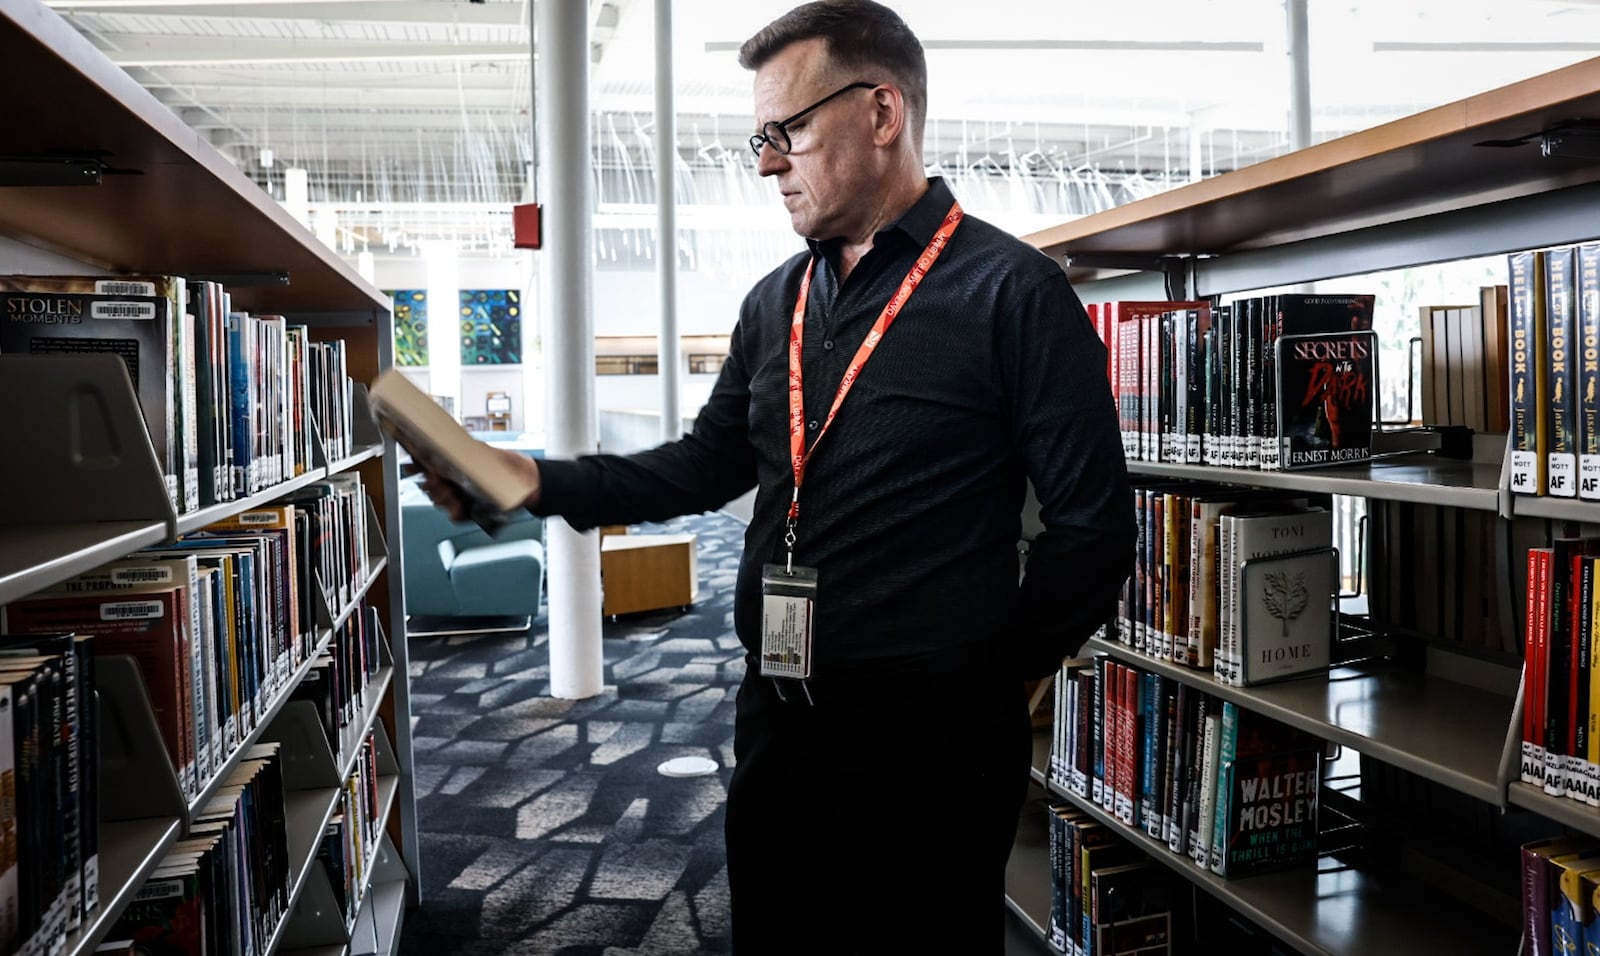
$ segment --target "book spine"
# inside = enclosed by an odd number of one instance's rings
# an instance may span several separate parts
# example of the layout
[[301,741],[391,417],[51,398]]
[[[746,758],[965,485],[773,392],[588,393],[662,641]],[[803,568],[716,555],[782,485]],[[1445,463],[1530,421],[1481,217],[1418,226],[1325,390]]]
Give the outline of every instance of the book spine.
[[[1587,776],[1587,786],[1584,796],[1585,803],[1591,806],[1600,806],[1600,649],[1596,648],[1596,629],[1600,627],[1600,588],[1595,588],[1589,599],[1588,670],[1579,678],[1589,685],[1586,709],[1579,714],[1584,726],[1586,744],[1584,769]],[[1592,574],[1600,574],[1600,568],[1592,568]]]
[[1510,404],[1511,408],[1511,488],[1514,493],[1529,495],[1545,495],[1546,420],[1543,310],[1544,306],[1544,267],[1542,251],[1514,253],[1509,256],[1508,326],[1511,348]]
[[1192,688],[1186,683],[1178,682],[1174,702],[1175,717],[1169,747],[1171,762],[1167,791],[1167,814],[1166,841],[1170,851],[1181,855],[1185,852],[1187,839],[1187,822],[1185,807],[1192,745],[1195,702],[1200,692]]
[[1192,844],[1192,858],[1196,865],[1209,870],[1211,855],[1211,845],[1215,812],[1215,800],[1218,767],[1217,760],[1221,717],[1219,713],[1208,712],[1204,718],[1202,769],[1197,796],[1197,825]]
[[1568,754],[1569,738],[1568,718],[1572,631],[1571,614],[1574,604],[1574,560],[1578,546],[1573,538],[1559,538],[1554,542],[1545,656],[1546,667],[1544,736],[1545,740],[1545,793],[1560,797],[1565,791],[1565,758]]
[[[1575,304],[1579,342],[1577,358],[1577,412],[1578,496],[1588,500],[1600,500],[1600,243],[1588,243],[1577,247],[1575,260],[1576,276]],[[1485,337],[1493,334],[1486,321]]]
[[1548,549],[1528,549],[1524,629],[1523,706],[1520,778],[1523,783],[1543,787],[1543,738],[1539,702],[1542,698],[1542,676],[1540,672],[1540,615]]
[[1230,701],[1224,701],[1217,748],[1217,770],[1215,776],[1213,822],[1209,853],[1209,869],[1220,875],[1225,875],[1225,865],[1230,809],[1232,766],[1238,751],[1239,725],[1241,718],[1238,706]]
[[1545,286],[1547,403],[1546,478],[1548,494],[1559,497],[1577,497],[1577,449],[1576,356],[1573,349],[1576,339],[1576,312],[1574,308],[1574,250],[1570,247],[1547,250],[1545,254]]
[[1114,793],[1114,814],[1124,825],[1133,826],[1135,821],[1135,805],[1138,789],[1137,745],[1139,693],[1138,672],[1130,666],[1120,666],[1118,673],[1118,731],[1116,737],[1118,744],[1118,778]]
[[1091,799],[1094,804],[1103,808],[1106,804],[1106,779],[1107,775],[1105,737],[1107,724],[1106,715],[1110,700],[1109,685],[1110,675],[1108,671],[1110,664],[1106,656],[1096,656],[1094,660],[1094,680],[1091,713]]
[[1142,732],[1145,750],[1148,754],[1141,776],[1141,790],[1148,795],[1145,814],[1140,822],[1146,834],[1155,839],[1164,839],[1165,814],[1161,788],[1165,777],[1167,719],[1164,696],[1167,690],[1165,679],[1153,673],[1147,676],[1142,689],[1142,698],[1148,698],[1143,708],[1145,722]]
[[1250,313],[1245,333],[1245,390],[1242,397],[1247,424],[1246,467],[1257,471],[1262,467],[1262,457],[1264,418],[1262,407],[1263,393],[1263,344],[1267,311],[1273,307],[1272,299],[1258,300]]
[[1575,558],[1577,583],[1573,618],[1572,653],[1569,675],[1569,705],[1567,723],[1570,743],[1566,763],[1566,796],[1586,803],[1594,798],[1591,788],[1592,775],[1589,766],[1589,693],[1591,662],[1592,609],[1594,594],[1595,560],[1587,557]]

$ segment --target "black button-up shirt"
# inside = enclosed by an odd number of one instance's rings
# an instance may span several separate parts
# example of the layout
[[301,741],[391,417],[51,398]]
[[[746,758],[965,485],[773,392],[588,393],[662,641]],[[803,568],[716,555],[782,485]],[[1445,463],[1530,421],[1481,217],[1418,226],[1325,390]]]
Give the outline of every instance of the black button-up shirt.
[[[1106,372],[1106,352],[1062,270],[1038,251],[969,214],[878,346],[809,461],[801,493],[794,562],[820,570],[813,632],[816,675],[986,645],[1021,676],[1044,676],[1113,613],[1116,592],[1131,569],[1135,529],[1131,497]],[[783,560],[785,518],[793,488],[789,438],[787,350],[792,312],[807,263],[817,257],[806,315],[802,360],[807,444],[814,440],[855,351],[950,209],[954,197],[942,179],[932,179],[928,191],[899,221],[883,229],[842,285],[837,278],[838,243],[815,243],[755,284],[743,303],[721,374],[690,435],[639,454],[541,462],[541,514],[564,516],[576,528],[654,520],[715,509],[754,486],[758,488],[737,584],[735,628],[746,649],[760,650],[762,564]],[[1044,529],[1030,548],[1025,578],[1019,586],[1017,552],[1026,478],[1034,482]]]

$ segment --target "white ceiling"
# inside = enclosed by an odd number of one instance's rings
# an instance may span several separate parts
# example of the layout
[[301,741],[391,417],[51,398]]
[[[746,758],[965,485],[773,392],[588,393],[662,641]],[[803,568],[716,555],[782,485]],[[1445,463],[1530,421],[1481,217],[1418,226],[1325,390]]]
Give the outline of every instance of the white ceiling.
[[[312,201],[385,201],[505,204],[520,198],[532,150],[529,3],[513,0],[45,0],[242,168],[281,198],[284,167],[309,169]],[[950,172],[1011,170],[1055,181],[1092,168],[1145,183],[1224,170],[1272,156],[1287,148],[1288,73],[1282,0],[1142,0],[1137,4],[1071,0],[907,0],[893,4],[926,44],[930,67],[929,161]],[[1337,135],[1600,54],[1600,4],[1593,0],[1309,0],[1315,139]],[[789,0],[678,0],[673,4],[679,156],[701,179],[727,179],[751,127],[749,76],[734,63],[738,44],[791,4]],[[595,152],[602,196],[646,198],[654,103],[654,3],[649,0],[546,0],[590,5]]]

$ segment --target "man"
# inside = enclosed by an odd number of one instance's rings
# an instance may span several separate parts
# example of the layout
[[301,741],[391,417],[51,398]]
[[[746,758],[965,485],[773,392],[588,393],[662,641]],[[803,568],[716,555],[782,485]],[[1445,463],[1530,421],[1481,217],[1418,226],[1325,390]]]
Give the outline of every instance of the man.
[[[636,455],[535,462],[506,453],[530,480],[529,508],[585,528],[710,510],[757,486],[736,593],[736,630],[749,654],[737,705],[735,757],[726,824],[734,951],[741,955],[939,952],[976,956],[1003,952],[1004,870],[1026,788],[1031,745],[1022,681],[1047,675],[1111,614],[1116,591],[1132,566],[1134,517],[1101,347],[1062,270],[1034,249],[961,211],[943,180],[926,178],[920,149],[927,102],[922,45],[894,12],[868,0],[824,0],[782,16],[742,46],[740,63],[755,72],[756,153],[808,248],[757,283],[744,301],[721,376],[689,436]],[[1043,525],[1019,588],[1016,551],[1026,478],[1037,487]],[[456,510],[452,495],[429,482],[435,501]]]

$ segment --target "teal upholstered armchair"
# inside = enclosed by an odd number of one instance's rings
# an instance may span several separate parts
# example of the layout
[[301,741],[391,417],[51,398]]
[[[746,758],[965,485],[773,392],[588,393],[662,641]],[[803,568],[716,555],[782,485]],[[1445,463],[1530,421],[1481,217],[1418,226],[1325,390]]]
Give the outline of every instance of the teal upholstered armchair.
[[542,520],[524,512],[492,537],[472,523],[452,522],[444,512],[434,507],[413,476],[400,482],[401,527],[405,599],[410,633],[477,630],[508,626],[523,627],[539,612],[545,568]]

